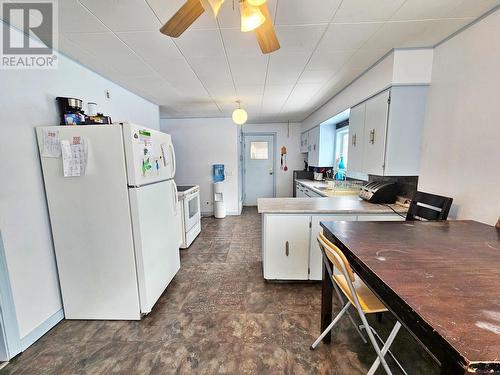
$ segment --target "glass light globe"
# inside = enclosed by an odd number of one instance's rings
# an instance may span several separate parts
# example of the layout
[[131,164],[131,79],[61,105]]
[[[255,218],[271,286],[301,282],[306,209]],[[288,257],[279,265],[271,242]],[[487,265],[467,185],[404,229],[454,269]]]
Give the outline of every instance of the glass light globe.
[[244,109],[240,108],[238,108],[233,111],[232,118],[233,122],[238,125],[242,125],[245,124],[248,118],[248,114],[247,113]]
[[253,6],[260,6],[266,3],[266,0],[247,0],[248,3]]
[[240,2],[241,24],[241,32],[248,32],[254,30],[260,26],[264,23],[266,19],[258,7],[251,6],[245,1]]

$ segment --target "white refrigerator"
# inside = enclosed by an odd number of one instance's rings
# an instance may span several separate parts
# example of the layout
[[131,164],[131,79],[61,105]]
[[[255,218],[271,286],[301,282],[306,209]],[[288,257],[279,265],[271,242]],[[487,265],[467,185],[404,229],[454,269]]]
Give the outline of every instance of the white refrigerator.
[[96,319],[139,320],[142,314],[149,313],[180,267],[177,188],[173,179],[175,174],[175,155],[170,135],[132,124],[126,124],[40,127],[36,129],[57,263],[64,310],[66,319]]

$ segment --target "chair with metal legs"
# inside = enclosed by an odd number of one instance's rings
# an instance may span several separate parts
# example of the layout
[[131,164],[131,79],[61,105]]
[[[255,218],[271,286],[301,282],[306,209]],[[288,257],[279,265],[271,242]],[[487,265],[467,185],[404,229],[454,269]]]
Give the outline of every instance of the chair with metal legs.
[[[313,351],[321,341],[332,329],[346,312],[365,344],[366,340],[358,328],[348,311],[349,307],[353,306],[355,307],[362,322],[360,328],[365,330],[370,342],[378,356],[367,373],[373,375],[381,363],[387,374],[391,375],[392,373],[385,359],[385,355],[389,353],[395,361],[399,368],[406,374],[404,369],[392,354],[389,349],[402,325],[397,321],[385,343],[367,321],[366,315],[381,312],[385,312],[388,310],[359,277],[355,275],[342,251],[332,243],[321,233],[317,237],[320,248],[333,265],[334,267],[330,276],[332,279],[334,287],[343,306],[341,310],[329,325],[311,346]],[[377,339],[381,342],[382,348],[380,348]],[[344,295],[347,301],[341,296]]]

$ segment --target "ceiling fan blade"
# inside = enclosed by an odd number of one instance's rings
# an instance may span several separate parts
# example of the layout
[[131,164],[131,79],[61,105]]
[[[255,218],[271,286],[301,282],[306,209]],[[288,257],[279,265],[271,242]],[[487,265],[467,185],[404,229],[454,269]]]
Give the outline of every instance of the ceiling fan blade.
[[204,13],[205,10],[200,0],[187,0],[181,8],[169,19],[165,25],[161,27],[160,32],[168,36],[176,38],[180,36],[200,15]]
[[264,16],[265,16],[266,20],[262,25],[255,30],[255,33],[262,52],[266,54],[273,52],[279,49],[280,45],[275,32],[272,19],[266,3],[258,7]]

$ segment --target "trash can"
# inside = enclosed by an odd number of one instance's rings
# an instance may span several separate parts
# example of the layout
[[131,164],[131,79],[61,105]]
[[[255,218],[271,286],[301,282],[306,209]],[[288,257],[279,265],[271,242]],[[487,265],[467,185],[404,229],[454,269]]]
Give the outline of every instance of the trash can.
[[224,199],[224,183],[222,182],[216,182],[213,184],[214,198],[214,214],[215,218],[221,219],[226,217],[226,211]]

